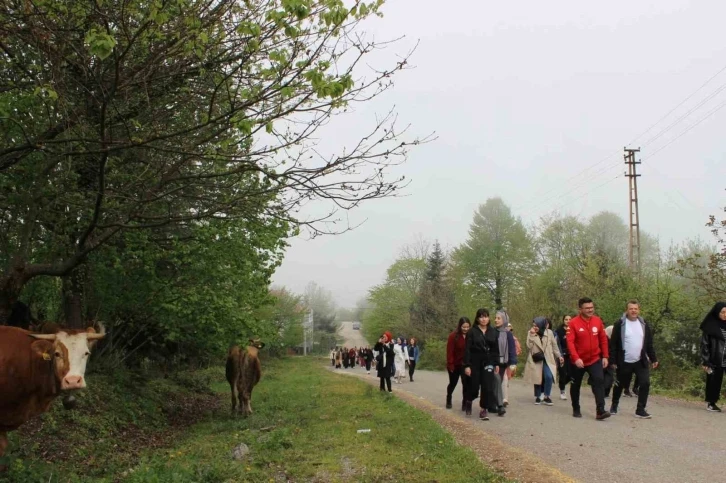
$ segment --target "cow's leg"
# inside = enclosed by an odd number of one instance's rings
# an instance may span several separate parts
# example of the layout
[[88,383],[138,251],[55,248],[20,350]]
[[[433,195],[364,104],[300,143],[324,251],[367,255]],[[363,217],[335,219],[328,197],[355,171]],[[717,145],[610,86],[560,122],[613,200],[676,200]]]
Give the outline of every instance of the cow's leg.
[[252,414],[251,401],[251,391],[246,388],[244,392],[244,415],[247,416],[251,414]]
[[7,467],[4,460],[6,460],[5,455],[6,449],[8,445],[8,441],[6,432],[0,432],[0,472],[6,471]]
[[237,401],[237,397],[235,393],[235,385],[234,381],[230,383],[231,393],[232,413],[234,414],[236,409]]
[[244,414],[246,410],[244,395],[244,389],[240,380],[237,386],[238,400],[238,412]]

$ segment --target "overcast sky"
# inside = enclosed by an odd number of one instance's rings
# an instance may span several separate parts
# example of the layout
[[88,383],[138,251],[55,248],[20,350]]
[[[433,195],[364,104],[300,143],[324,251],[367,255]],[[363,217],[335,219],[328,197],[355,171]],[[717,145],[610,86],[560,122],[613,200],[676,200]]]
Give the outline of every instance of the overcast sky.
[[[662,247],[694,236],[711,241],[704,225],[709,214],[718,214],[726,203],[726,132],[726,91],[726,69],[699,90],[705,82],[726,67],[725,2],[664,0],[656,2],[519,1],[515,2],[415,0],[387,0],[383,17],[365,25],[380,40],[406,35],[388,54],[403,53],[420,41],[412,60],[416,68],[397,75],[394,89],[324,131],[331,139],[354,139],[355,129],[395,106],[401,122],[411,123],[413,131],[421,136],[435,131],[439,139],[412,151],[407,163],[395,171],[413,179],[403,198],[372,201],[348,215],[352,224],[366,221],[360,228],[339,236],[294,240],[272,282],[300,293],[311,280],[331,290],[340,305],[351,306],[385,278],[385,272],[404,246],[421,236],[451,248],[465,241],[474,210],[489,197],[499,196],[528,224],[553,211],[585,218],[605,209],[628,217],[627,179],[623,177],[622,147],[642,147],[639,184],[641,229],[659,237]],[[646,134],[646,130],[694,92],[694,96]],[[692,114],[658,135],[694,107]]]

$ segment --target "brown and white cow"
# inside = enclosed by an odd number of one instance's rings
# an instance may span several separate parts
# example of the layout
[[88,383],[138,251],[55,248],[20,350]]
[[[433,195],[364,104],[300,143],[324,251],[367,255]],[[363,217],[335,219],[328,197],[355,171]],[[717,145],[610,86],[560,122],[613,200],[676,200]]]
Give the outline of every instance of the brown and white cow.
[[[261,377],[261,365],[258,351],[266,345],[258,339],[249,339],[250,345],[243,350],[238,346],[234,346],[229,349],[226,365],[226,376],[231,388],[232,410],[233,414],[237,410],[246,416],[252,413],[251,402],[250,404],[252,390],[259,381]],[[237,399],[239,399],[239,408],[237,405]]]
[[104,333],[98,333],[90,326],[86,331],[62,329],[54,334],[37,334],[16,327],[0,326],[0,459],[4,456],[8,442],[6,432],[15,430],[30,419],[46,411],[54,399],[61,394],[86,387],[85,372],[91,349],[98,340],[104,337]]

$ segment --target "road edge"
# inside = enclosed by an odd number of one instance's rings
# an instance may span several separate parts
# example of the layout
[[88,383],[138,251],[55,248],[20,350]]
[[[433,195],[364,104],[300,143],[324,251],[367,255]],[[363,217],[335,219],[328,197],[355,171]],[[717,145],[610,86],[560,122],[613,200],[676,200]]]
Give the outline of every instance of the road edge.
[[[504,443],[497,437],[489,433],[477,424],[472,424],[452,414],[452,410],[448,410],[403,389],[397,388],[392,394],[414,407],[429,414],[438,424],[452,435],[458,444],[471,448],[480,460],[507,478],[526,483],[579,483],[575,479],[541,459],[521,449]],[[378,385],[378,379],[368,375],[349,372],[339,372],[327,366],[327,370],[335,374],[353,376],[372,385]]]

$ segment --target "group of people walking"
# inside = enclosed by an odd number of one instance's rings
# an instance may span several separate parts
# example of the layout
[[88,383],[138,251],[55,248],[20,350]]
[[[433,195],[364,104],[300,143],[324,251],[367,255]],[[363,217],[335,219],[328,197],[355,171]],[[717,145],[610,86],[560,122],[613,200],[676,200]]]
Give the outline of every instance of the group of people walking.
[[365,367],[369,374],[370,372],[372,363],[374,359],[373,351],[369,347],[363,348],[359,348],[355,347],[351,348],[344,347],[340,348],[335,347],[330,353],[331,365],[337,369],[344,368],[344,369],[353,368],[357,365]]
[[[560,327],[553,331],[550,320],[542,316],[534,317],[526,339],[527,353],[523,379],[533,385],[535,405],[553,405],[552,390],[558,384],[561,400],[567,400],[566,387],[568,383],[573,417],[581,418],[580,393],[583,377],[587,373],[595,400],[596,420],[604,420],[619,413],[619,403],[623,394],[630,395],[629,387],[634,377],[633,393],[638,397],[635,413],[637,418],[650,419],[647,408],[650,386],[650,371],[660,366],[653,345],[653,333],[650,325],[640,316],[640,303],[634,299],[628,300],[621,318],[606,328],[601,318],[595,315],[595,305],[589,297],[578,300],[577,316],[566,315]],[[487,309],[478,309],[473,323],[466,317],[460,317],[457,329],[449,335],[447,345],[447,369],[449,376],[445,406],[451,409],[454,391],[460,380],[462,385],[461,410],[471,416],[473,400],[479,399],[479,419],[488,420],[490,414],[505,415],[507,411],[509,380],[516,374],[518,358],[522,352],[519,340],[513,335],[508,313],[497,310],[493,324]],[[706,390],[707,411],[721,412],[717,405],[726,368],[726,303],[719,302],[709,312],[700,327],[702,334],[700,350],[703,370],[707,373]],[[612,389],[612,400],[608,410],[605,401]]]
[[385,332],[379,339],[372,350],[370,347],[360,348],[349,348],[345,347],[332,349],[330,353],[331,365],[338,369],[353,368],[357,365],[364,367],[369,375],[373,366],[376,370],[376,374],[381,380],[380,386],[383,391],[385,386],[390,393],[392,378],[400,385],[408,374],[410,382],[414,382],[414,372],[420,356],[420,352],[416,338],[408,339],[401,337],[394,340],[390,332]]
[[460,379],[462,384],[462,410],[471,415],[473,399],[479,398],[480,411],[479,418],[487,421],[489,412],[504,416],[508,405],[508,394],[509,380],[515,375],[517,368],[517,358],[521,353],[521,347],[518,340],[514,337],[507,312],[496,311],[494,325],[490,321],[490,315],[487,309],[482,308],[477,311],[473,325],[467,317],[461,317],[456,331],[450,334],[447,343],[447,369],[449,373],[449,384],[447,388],[446,408],[452,408],[453,393]]
[[413,378],[416,366],[419,360],[420,353],[416,338],[411,338],[406,344],[406,339],[399,337],[394,341],[391,333],[387,330],[378,340],[373,349],[375,356],[377,375],[380,380],[380,390],[385,391],[392,392],[391,382],[391,378],[394,378],[398,384],[402,383],[407,370],[410,382],[414,382]]

